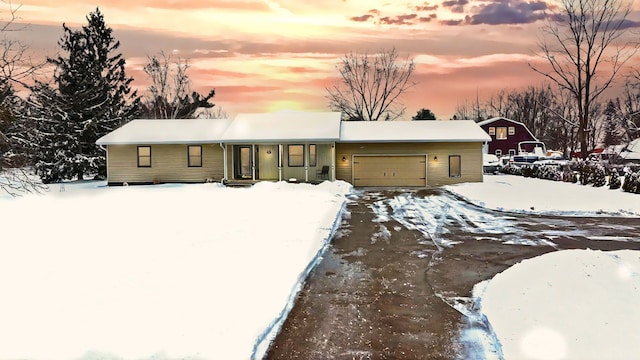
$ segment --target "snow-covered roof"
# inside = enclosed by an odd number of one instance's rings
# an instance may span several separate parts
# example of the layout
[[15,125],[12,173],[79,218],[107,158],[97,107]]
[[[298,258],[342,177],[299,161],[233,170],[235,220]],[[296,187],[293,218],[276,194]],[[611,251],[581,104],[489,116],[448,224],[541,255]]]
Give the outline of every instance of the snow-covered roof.
[[99,145],[142,144],[178,144],[201,143],[220,142],[223,134],[229,125],[231,121],[230,119],[138,119],[134,120],[95,141]]
[[632,141],[625,147],[623,149],[619,154],[620,158],[626,160],[640,160],[640,139],[636,139]]
[[223,139],[227,143],[250,142],[280,142],[303,141],[338,141],[340,137],[340,130],[341,112],[314,112],[286,110],[269,113],[248,113],[238,114],[224,134]]
[[474,121],[466,120],[446,121],[448,120],[423,120],[421,121],[379,121],[375,122],[367,121],[348,121],[342,122],[340,141],[345,142],[440,142],[444,141],[457,142],[481,142],[490,141],[491,137],[479,126]]

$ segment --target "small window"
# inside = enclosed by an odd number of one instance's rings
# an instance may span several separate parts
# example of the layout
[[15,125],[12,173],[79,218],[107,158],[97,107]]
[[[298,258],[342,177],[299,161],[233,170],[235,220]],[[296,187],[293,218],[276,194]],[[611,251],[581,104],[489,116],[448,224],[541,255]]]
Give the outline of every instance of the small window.
[[489,127],[489,135],[494,136],[496,132],[496,131],[495,127]]
[[309,147],[309,166],[312,167],[316,167],[317,165],[317,145],[314,144],[310,144]]
[[449,177],[457,178],[461,177],[461,156],[459,155],[450,155],[449,158]]
[[515,135],[515,127],[508,127],[508,135],[510,136]]
[[138,167],[151,167],[151,147],[149,146],[138,146],[137,149],[137,163]]
[[300,167],[304,166],[304,145],[288,145],[288,161],[289,167]]
[[496,135],[496,139],[499,140],[503,140],[507,139],[507,128],[505,127],[498,127],[497,130]]
[[497,149],[495,150],[495,154],[497,157],[501,157],[502,155],[502,151],[501,149]]
[[188,146],[188,167],[202,167],[202,146],[198,145],[199,146]]
[[509,156],[515,156],[516,154],[516,153],[515,149],[509,149]]

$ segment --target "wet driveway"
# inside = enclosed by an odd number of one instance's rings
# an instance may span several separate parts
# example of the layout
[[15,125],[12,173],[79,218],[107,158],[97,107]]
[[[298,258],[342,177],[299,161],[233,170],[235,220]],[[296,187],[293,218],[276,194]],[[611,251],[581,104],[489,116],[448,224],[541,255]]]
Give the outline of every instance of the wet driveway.
[[481,359],[492,350],[486,326],[473,311],[471,291],[476,283],[490,278],[521,260],[562,249],[586,248],[603,250],[640,249],[640,220],[630,218],[572,218],[501,213],[473,206],[440,188],[416,191],[385,191],[361,190],[352,196],[341,225],[323,259],[309,277],[282,329],[267,353],[266,359]]

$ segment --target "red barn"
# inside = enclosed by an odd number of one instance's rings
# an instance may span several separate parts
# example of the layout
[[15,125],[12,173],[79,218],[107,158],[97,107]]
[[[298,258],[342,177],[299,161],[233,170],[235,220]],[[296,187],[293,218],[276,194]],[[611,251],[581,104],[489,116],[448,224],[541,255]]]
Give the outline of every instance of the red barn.
[[494,154],[499,157],[505,155],[516,155],[518,150],[518,143],[524,141],[538,141],[523,123],[502,117],[497,117],[479,122],[478,125],[493,139],[488,144],[488,154]]

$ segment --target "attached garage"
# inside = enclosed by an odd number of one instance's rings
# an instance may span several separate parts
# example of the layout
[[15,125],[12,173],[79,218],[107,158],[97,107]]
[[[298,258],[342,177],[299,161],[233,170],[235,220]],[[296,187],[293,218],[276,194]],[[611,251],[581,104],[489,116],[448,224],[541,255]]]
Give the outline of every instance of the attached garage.
[[350,121],[341,123],[341,132],[340,141],[336,143],[336,179],[347,181],[355,186],[370,187],[417,187],[434,186],[467,182],[481,182],[483,178],[482,171],[482,145],[491,138],[473,121],[382,121],[376,122]]
[[353,155],[353,186],[413,186],[422,187],[426,186],[427,172],[427,155],[402,155],[385,154],[381,155]]

